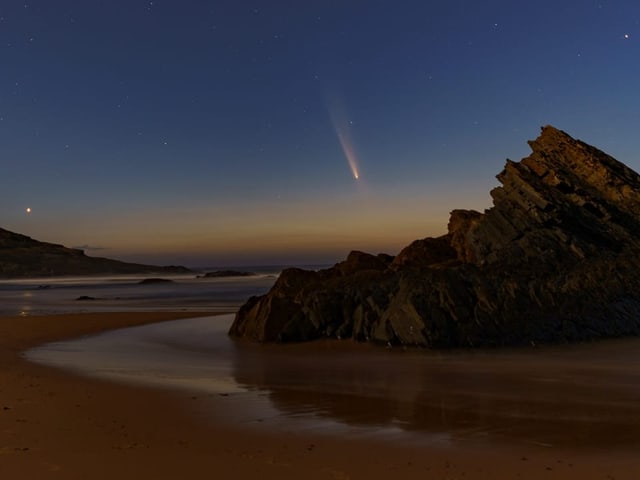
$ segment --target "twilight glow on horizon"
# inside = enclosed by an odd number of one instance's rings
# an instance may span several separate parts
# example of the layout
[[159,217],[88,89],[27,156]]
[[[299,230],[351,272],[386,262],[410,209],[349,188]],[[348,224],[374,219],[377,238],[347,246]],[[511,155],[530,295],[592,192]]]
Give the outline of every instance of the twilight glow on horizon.
[[445,233],[449,211],[456,208],[486,209],[492,204],[489,192],[507,157],[517,161],[530,153],[526,141],[537,137],[541,125],[551,124],[640,170],[640,96],[636,88],[640,72],[640,3],[632,1],[506,1],[375,1],[39,0],[5,1],[0,6],[0,227],[46,241],[86,249],[87,254],[131,261],[194,266],[337,262],[353,249],[394,254],[413,240]]

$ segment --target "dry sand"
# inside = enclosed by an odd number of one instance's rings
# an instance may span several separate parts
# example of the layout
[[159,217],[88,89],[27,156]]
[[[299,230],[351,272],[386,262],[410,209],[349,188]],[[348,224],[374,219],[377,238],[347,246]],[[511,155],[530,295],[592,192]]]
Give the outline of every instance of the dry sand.
[[[127,386],[82,377],[25,361],[20,355],[23,350],[46,342],[70,338],[113,328],[187,317],[193,313],[101,313],[30,317],[0,317],[0,479],[95,479],[233,478],[380,479],[384,478],[433,479],[571,479],[634,480],[640,478],[640,456],[631,451],[617,451],[607,447],[607,438],[602,438],[602,447],[585,450],[536,446],[484,446],[472,445],[407,447],[373,439],[339,438],[312,432],[266,432],[199,417],[198,401],[207,401],[191,394]],[[220,415],[230,402],[219,401]]]

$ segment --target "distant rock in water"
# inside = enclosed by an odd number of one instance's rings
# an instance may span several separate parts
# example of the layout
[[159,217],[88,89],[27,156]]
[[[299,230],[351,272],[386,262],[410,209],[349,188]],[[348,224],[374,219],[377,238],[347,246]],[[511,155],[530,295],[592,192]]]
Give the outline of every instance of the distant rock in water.
[[91,301],[96,300],[96,298],[91,296],[83,295],[78,297],[74,300],[79,301]]
[[519,162],[507,161],[505,168],[497,177],[502,185],[492,190],[493,207],[482,213],[470,210],[453,210],[446,235],[414,241],[395,257],[352,252],[346,260],[329,269],[313,272],[294,269],[285,270],[267,295],[250,298],[237,314],[229,335],[264,342],[310,341],[324,336],[394,345],[413,345],[433,348],[518,345],[572,341],[640,334],[640,176],[616,159],[548,125],[537,139],[529,143],[533,153]]
[[141,285],[155,284],[159,284],[174,283],[173,280],[161,278],[146,278],[142,280],[137,283]]
[[199,278],[214,278],[235,277],[244,277],[255,276],[256,274],[252,272],[241,271],[231,270],[216,270],[218,271],[207,272]]
[[102,275],[125,274],[173,274],[190,273],[189,269],[179,266],[157,266],[129,263],[103,258],[86,256],[82,250],[67,248],[61,245],[42,242],[33,239],[27,236],[11,232],[0,228],[0,278],[41,277],[50,277],[70,275]]

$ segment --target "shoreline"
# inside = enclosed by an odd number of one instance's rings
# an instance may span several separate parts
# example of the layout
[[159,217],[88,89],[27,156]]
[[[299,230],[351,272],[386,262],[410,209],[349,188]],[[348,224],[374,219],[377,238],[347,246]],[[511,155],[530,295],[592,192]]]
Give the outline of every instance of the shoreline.
[[[468,444],[455,446],[423,445],[412,447],[366,438],[342,438],[312,431],[268,432],[217,420],[229,405],[228,399],[194,395],[190,393],[122,384],[80,376],[69,372],[29,362],[22,357],[22,351],[49,342],[83,336],[117,328],[210,315],[206,312],[177,312],[119,313],[87,313],[25,317],[0,317],[0,477],[5,478],[140,478],[153,477],[160,479],[206,472],[238,478],[259,475],[263,478],[281,478],[374,479],[396,475],[402,478],[529,479],[633,479],[640,473],[640,462],[632,452],[603,449],[581,450],[540,446],[495,447]],[[206,402],[219,408],[214,415],[203,418],[202,409]]]

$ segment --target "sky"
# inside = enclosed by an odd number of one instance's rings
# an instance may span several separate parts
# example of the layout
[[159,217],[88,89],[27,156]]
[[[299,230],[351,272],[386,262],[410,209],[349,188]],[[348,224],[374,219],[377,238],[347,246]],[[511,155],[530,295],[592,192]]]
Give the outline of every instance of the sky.
[[395,254],[412,240],[445,233],[449,212],[456,208],[484,209],[491,207],[490,191],[507,158],[518,160],[530,154],[527,141],[536,138],[542,125],[552,124],[640,170],[640,2],[621,0],[485,0],[298,0],[230,1],[184,0],[0,0],[0,227],[41,240],[84,249],[89,255],[160,264],[209,265],[303,264],[337,262],[352,249]]

